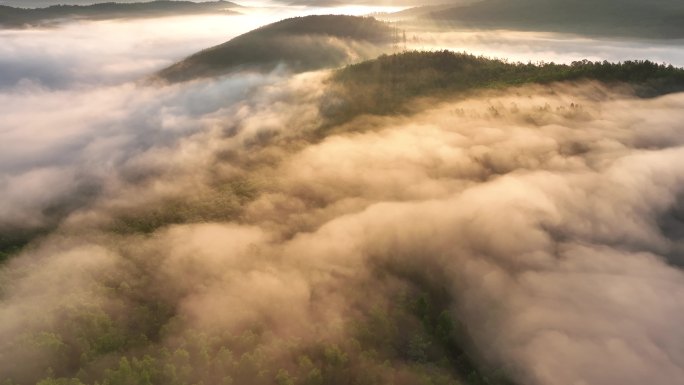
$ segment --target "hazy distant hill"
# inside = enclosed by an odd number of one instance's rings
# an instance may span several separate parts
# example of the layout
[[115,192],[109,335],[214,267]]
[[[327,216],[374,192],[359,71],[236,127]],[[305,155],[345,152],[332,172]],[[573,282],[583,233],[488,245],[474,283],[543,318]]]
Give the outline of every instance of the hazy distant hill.
[[67,19],[90,19],[97,20],[106,19],[151,17],[196,14],[215,13],[235,13],[230,10],[239,7],[237,4],[223,0],[198,3],[187,1],[175,1],[162,0],[138,3],[117,3],[113,2],[90,5],[56,5],[45,8],[28,9],[24,8],[15,8],[7,6],[0,6],[0,25],[7,27],[16,27],[40,25],[48,24]]
[[381,20],[395,21],[408,20],[419,18],[423,18],[434,12],[440,12],[446,10],[450,10],[456,7],[460,7],[468,5],[482,0],[454,0],[446,4],[424,5],[408,8],[401,11],[393,12],[386,12],[374,13],[373,16]]
[[199,52],[161,71],[157,76],[168,81],[182,81],[196,78],[213,76],[243,69],[263,70],[270,71],[280,64],[285,64],[291,70],[295,72],[342,65],[354,61],[376,57],[386,45],[392,41],[392,30],[388,25],[372,18],[337,15],[321,15],[292,18],[268,25],[237,37],[223,44]]
[[428,7],[416,8],[410,11],[404,11],[404,16],[436,21],[443,26],[452,26],[482,28],[497,28],[527,30],[564,32],[594,35],[621,36],[652,38],[684,38],[684,2],[671,0],[640,1],[636,0],[575,0],[571,1],[557,0],[485,0],[471,4],[435,10]]
[[[22,8],[41,8],[56,5],[91,5],[103,2],[102,1],[94,0],[0,0],[0,5]],[[151,0],[115,0],[119,3],[134,3],[147,2]]]

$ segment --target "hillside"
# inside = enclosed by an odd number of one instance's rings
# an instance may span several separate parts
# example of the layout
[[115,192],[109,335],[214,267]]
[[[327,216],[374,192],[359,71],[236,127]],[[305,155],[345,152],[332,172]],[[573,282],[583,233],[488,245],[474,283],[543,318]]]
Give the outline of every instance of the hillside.
[[419,18],[423,18],[434,12],[441,12],[445,10],[451,10],[457,7],[461,7],[469,5],[475,2],[482,1],[480,0],[454,0],[445,4],[427,5],[423,5],[407,8],[403,10],[395,12],[384,12],[374,13],[373,16],[381,20],[393,21],[401,21]]
[[484,0],[467,5],[459,5],[446,9],[435,10],[425,7],[402,12],[404,19],[413,18],[450,28],[455,27],[509,29],[574,33],[586,35],[666,39],[680,38],[684,37],[684,3],[668,0],[662,0],[650,2],[631,0],[624,1],[610,0],[595,1],[583,0],[569,2],[558,0]]
[[56,5],[43,8],[26,9],[0,5],[0,26],[9,27],[19,27],[48,25],[60,21],[74,19],[102,20],[109,19],[154,17],[214,13],[236,13],[230,9],[238,8],[238,4],[222,0],[198,3],[189,1],[158,0],[149,2],[137,3],[120,3],[112,2],[89,5]]
[[249,32],[220,45],[199,52],[159,72],[158,77],[164,80],[174,82],[219,75],[238,70],[245,69],[270,71],[280,64],[285,64],[291,70],[296,72],[343,65],[353,61],[376,57],[391,40],[393,32],[389,26],[372,18],[337,15],[322,15],[286,19]]
[[442,51],[438,52],[408,52],[389,56],[383,55],[377,59],[346,67],[333,75],[333,82],[337,88],[335,102],[323,109],[324,115],[336,123],[347,120],[354,116],[366,113],[389,114],[399,112],[404,103],[414,97],[452,95],[482,88],[498,88],[533,83],[546,83],[564,81],[597,80],[608,83],[629,83],[640,96],[652,96],[684,90],[684,69],[657,64],[649,61],[629,61],[622,63],[579,61],[570,65],[549,63],[537,64],[512,63],[461,53]]

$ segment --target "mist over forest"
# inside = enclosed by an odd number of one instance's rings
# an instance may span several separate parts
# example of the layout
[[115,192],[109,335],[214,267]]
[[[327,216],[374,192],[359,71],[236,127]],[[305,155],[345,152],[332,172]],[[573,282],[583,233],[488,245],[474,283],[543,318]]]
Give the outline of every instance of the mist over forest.
[[[684,378],[684,271],[684,50],[677,21],[682,8],[677,1],[621,2],[623,13],[614,13],[616,1],[469,0],[448,2],[265,2],[225,3],[149,2],[94,5],[95,1],[4,1],[0,8],[0,22],[0,385],[385,385],[680,385]],[[644,15],[642,24],[631,23],[636,13]]]

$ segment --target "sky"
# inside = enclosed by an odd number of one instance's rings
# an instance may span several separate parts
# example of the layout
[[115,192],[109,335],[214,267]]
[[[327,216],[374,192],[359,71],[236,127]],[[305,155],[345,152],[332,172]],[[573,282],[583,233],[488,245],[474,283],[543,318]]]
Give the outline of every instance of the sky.
[[[0,30],[0,229],[39,228],[59,222],[43,239],[2,267],[0,278],[0,368],[31,376],[31,352],[7,353],[9,341],[21,333],[46,327],[62,308],[76,305],[85,297],[98,304],[114,305],[95,285],[101,275],[131,274],[126,263],[151,261],[150,282],[182,312],[187,323],[163,345],[189,330],[238,330],[246,321],[270,324],[276,336],[329,337],[337,331],[312,329],[315,324],[339,326],[357,304],[350,300],[357,287],[372,287],[378,301],[402,284],[377,281],[373,269],[386,264],[400,268],[422,266],[424,273],[447,287],[453,301],[449,308],[470,330],[483,358],[489,363],[511,365],[516,380],[533,385],[604,385],[679,384],[684,374],[684,346],[679,335],[684,315],[681,222],[684,192],[683,94],[642,100],[595,83],[521,87],[512,90],[481,92],[466,100],[430,100],[412,105],[412,116],[361,117],[328,137],[316,139],[320,100],[326,97],[328,70],[291,76],[284,67],[267,74],[242,74],[171,85],[150,84],[147,76],[193,53],[284,17],[320,13],[364,13],[389,9],[351,6],[328,9],[277,6],[238,15],[177,17],[150,20],[78,21],[47,29]],[[684,46],[676,41],[655,42],[590,38],[548,33],[473,30],[409,33],[410,48],[452,49],[522,61],[548,61],[649,59],[684,66]],[[125,215],[149,216],[157,208],[179,200],[188,204],[190,214],[211,219],[165,227],[146,237],[106,231]],[[239,220],[216,220],[233,215],[235,203],[218,188],[235,180],[246,180],[266,191],[246,206]]]

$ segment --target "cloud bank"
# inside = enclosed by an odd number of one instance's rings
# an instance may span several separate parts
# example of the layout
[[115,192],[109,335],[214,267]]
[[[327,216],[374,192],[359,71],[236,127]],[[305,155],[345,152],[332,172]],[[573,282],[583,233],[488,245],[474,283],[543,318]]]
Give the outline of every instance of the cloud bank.
[[[213,111],[192,122],[200,126],[169,147],[158,145],[132,154],[124,154],[94,202],[70,214],[55,233],[9,262],[4,269],[3,330],[4,351],[28,330],[48,327],[65,308],[84,306],[83,297],[106,309],[128,300],[119,287],[113,295],[97,284],[103,274],[119,284],[143,274],[149,281],[143,295],[160,296],[175,309],[176,330],[164,333],[159,343],[168,344],[187,330],[239,332],[250,325],[261,324],[272,334],[260,342],[269,347],[278,338],[323,339],[345,334],[362,286],[375,293],[371,297],[391,297],[397,288],[374,275],[407,269],[449,292],[449,312],[466,326],[483,361],[507,368],[518,382],[536,384],[637,384],[656,377],[660,384],[677,384],[684,362],[676,332],[684,305],[684,277],[677,264],[681,262],[680,214],[683,174],[678,166],[684,157],[679,123],[684,100],[680,94],[652,100],[631,99],[593,84],[520,89],[441,104],[406,118],[363,118],[347,124],[357,132],[342,132],[319,141],[312,139],[317,119],[317,97],[323,89],[320,75],[308,74],[272,87],[267,85],[234,108]],[[147,237],[129,228],[153,215],[161,216],[159,226],[151,223]],[[164,211],[177,215],[186,209],[186,216],[164,222]],[[25,191],[41,190],[27,181]]]
[[45,378],[77,378],[84,383],[136,383],[130,377],[144,372],[153,382],[260,383],[418,383],[426,378],[443,383],[474,382],[465,369],[471,360],[479,373],[501,372],[516,383],[537,385],[679,383],[684,373],[684,346],[678,336],[684,308],[682,196],[684,192],[683,94],[645,100],[593,83],[541,86],[478,93],[467,99],[415,101],[408,116],[363,117],[321,133],[319,108],[326,95],[327,71],[290,76],[278,71],[267,75],[245,74],[164,87],[129,83],[55,89],[24,83],[2,93],[3,119],[0,159],[0,226],[9,231],[24,227],[48,229],[1,266],[0,280],[0,374],[19,383],[35,383]]

